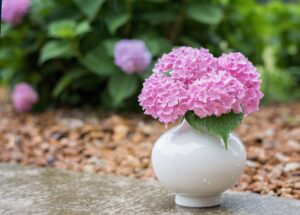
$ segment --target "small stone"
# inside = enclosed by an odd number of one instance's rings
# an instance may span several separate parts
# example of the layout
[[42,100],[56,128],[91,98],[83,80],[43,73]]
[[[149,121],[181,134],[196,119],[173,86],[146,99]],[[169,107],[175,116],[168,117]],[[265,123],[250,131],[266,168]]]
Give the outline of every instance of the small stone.
[[291,148],[295,150],[300,150],[300,142],[298,142],[294,140],[289,140],[287,143],[287,145]]
[[69,148],[64,148],[63,151],[64,154],[67,155],[73,155],[74,156],[78,154],[78,150],[76,148],[72,148],[68,147]]
[[129,131],[129,127],[124,125],[118,125],[114,127],[114,134],[113,139],[114,141],[118,141],[122,140],[126,138]]
[[135,133],[131,138],[132,142],[135,143],[139,143],[144,140],[144,135],[143,135],[140,133]]
[[300,180],[298,183],[297,181],[294,185],[294,186],[296,189],[300,189]]
[[279,161],[283,162],[287,162],[291,159],[290,158],[281,153],[280,154],[279,152],[275,154],[275,156]]
[[275,132],[273,128],[269,128],[266,132],[265,130],[265,135],[268,136],[273,136]]
[[90,131],[89,136],[93,139],[101,139],[102,138],[104,134],[100,131],[97,131],[95,130],[91,132]]
[[94,171],[94,166],[89,164],[87,166],[86,164],[83,168],[84,171],[86,172],[93,173]]
[[52,156],[48,156],[47,160],[47,164],[50,166],[53,166],[54,163],[56,159],[54,159],[56,158]]
[[268,176],[270,179],[274,179],[279,178],[282,174],[283,169],[283,165],[281,164],[279,164],[272,168],[271,172],[268,174]]
[[147,135],[150,135],[153,131],[153,126],[142,123],[139,123],[138,126],[143,133]]
[[260,175],[254,175],[253,178],[254,180],[259,181],[264,181],[264,177]]
[[249,160],[247,160],[246,163],[246,165],[250,167],[255,168],[259,166],[259,163]]
[[284,167],[283,171],[285,172],[294,171],[300,168],[300,163],[292,162],[291,163],[287,163]]
[[264,162],[267,160],[266,150],[262,148],[256,147],[252,146],[254,147],[249,147],[248,150],[248,158],[251,160],[255,160],[259,161]]
[[52,133],[51,132],[50,137],[51,139],[58,140],[63,139],[61,138],[65,137],[66,133],[57,131],[56,131]]
[[64,118],[66,119],[62,119],[60,122],[66,127],[70,129],[73,129],[82,127],[84,125],[83,121],[80,120],[75,118]]

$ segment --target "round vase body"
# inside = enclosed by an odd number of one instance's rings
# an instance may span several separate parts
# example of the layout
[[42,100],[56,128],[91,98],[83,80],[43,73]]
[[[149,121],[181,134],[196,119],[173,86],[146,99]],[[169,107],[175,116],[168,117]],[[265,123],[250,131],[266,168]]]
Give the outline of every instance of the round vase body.
[[152,162],[155,174],[162,184],[176,193],[175,202],[179,205],[189,207],[208,207],[215,206],[220,204],[220,194],[234,185],[242,173],[246,159],[246,154],[244,146],[237,136],[231,133],[228,139],[228,149],[226,150],[222,138],[212,134],[205,129],[199,131],[194,129],[184,120],[182,123],[164,133],[156,142],[152,151]]

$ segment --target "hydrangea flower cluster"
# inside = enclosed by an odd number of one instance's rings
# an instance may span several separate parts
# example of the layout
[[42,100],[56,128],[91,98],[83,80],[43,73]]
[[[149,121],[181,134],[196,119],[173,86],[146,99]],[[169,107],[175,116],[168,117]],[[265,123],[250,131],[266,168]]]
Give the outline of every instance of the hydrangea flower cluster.
[[140,97],[140,100],[145,110],[145,114],[151,115],[155,118],[159,118],[161,122],[166,123],[175,121],[178,117],[184,115],[187,109],[187,90],[184,83],[175,80],[168,77],[162,73],[156,73],[151,76],[144,84],[144,89]]
[[153,68],[154,73],[149,78],[145,80],[142,91],[139,97],[139,101],[145,113],[159,119],[163,123],[175,122],[178,118],[184,116],[187,111],[193,111],[198,117],[203,118],[210,116],[219,116],[231,112],[238,113],[243,112],[247,115],[254,111],[258,110],[260,100],[263,96],[260,90],[260,83],[259,74],[251,62],[244,56],[240,53],[234,53],[224,54],[217,59],[206,49],[200,49],[188,47],[182,47],[174,49],[169,53],[162,56]]
[[28,11],[30,4],[30,0],[3,0],[2,3],[2,20],[7,22],[11,24],[12,25],[16,25],[20,23],[25,15],[29,12]]
[[39,98],[37,93],[32,87],[32,86],[24,82],[22,83],[20,83],[15,86],[12,93],[12,99],[14,107],[17,112],[27,112],[31,110],[33,105],[37,103]]
[[182,48],[173,49],[173,51],[167,54],[164,54],[158,61],[153,70],[155,72],[172,72],[172,78],[181,81],[186,84],[189,84],[197,80],[202,76],[213,71],[216,66],[217,61],[213,56],[207,49],[197,49],[189,47],[180,47]]
[[244,113],[247,115],[259,109],[259,104],[260,100],[263,96],[260,90],[260,86],[261,80],[260,82],[259,75],[256,69],[251,62],[249,62],[245,56],[240,53],[231,53],[225,54],[218,58],[218,70],[224,70],[230,73],[231,76],[236,78],[244,85],[245,95],[240,103],[242,104]]
[[144,42],[140,40],[133,40],[123,39],[125,40],[121,40],[115,45],[114,54],[114,58],[115,64],[121,68],[124,72],[129,74],[134,73],[140,73],[145,71],[145,70],[151,62],[151,55],[146,46]]
[[245,95],[245,90],[244,92],[243,86],[237,79],[229,75],[224,71],[219,72],[215,74],[211,73],[196,81],[189,86],[187,91],[189,96],[188,104],[189,110],[193,110],[198,116],[202,118],[213,115],[219,116],[231,110],[237,113],[241,112],[239,101],[243,99]]

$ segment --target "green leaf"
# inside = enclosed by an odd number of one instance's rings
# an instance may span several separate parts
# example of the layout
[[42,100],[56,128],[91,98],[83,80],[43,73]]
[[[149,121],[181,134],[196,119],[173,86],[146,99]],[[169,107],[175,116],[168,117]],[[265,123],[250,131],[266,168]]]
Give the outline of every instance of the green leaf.
[[185,45],[193,47],[199,47],[201,46],[198,41],[191,37],[187,36],[183,36],[180,38],[180,42],[184,44]]
[[82,64],[88,69],[96,74],[101,76],[112,75],[116,71],[116,67],[115,67],[111,58],[106,54],[106,50],[101,46],[99,46],[97,47],[86,54],[81,61]]
[[105,1],[106,0],[73,0],[74,2],[84,15],[85,14],[89,19],[89,20],[93,20],[102,6]]
[[202,128],[206,129],[210,132],[216,135],[219,135],[224,141],[225,147],[227,150],[228,146],[227,142],[230,132],[231,132],[239,125],[243,118],[243,113],[236,114],[232,112],[225,114],[222,115],[218,117],[216,116],[211,116],[203,118],[199,118],[193,111],[190,111],[186,113],[185,118],[187,121],[194,129],[199,130]]
[[108,91],[111,96],[113,99],[113,106],[117,106],[121,104],[122,101],[131,96],[136,92],[138,85],[138,81],[137,77],[133,75],[129,75],[122,73],[116,73],[116,74],[112,76],[109,80],[108,85]]
[[160,56],[164,53],[168,52],[172,50],[172,44],[167,40],[163,38],[154,38],[151,40],[146,41],[146,44],[149,49],[150,53],[154,56]]
[[90,22],[84,21],[83,21],[79,23],[76,27],[75,31],[76,35],[81,35],[87,33],[91,31],[91,27],[89,23]]
[[52,11],[56,10],[56,5],[55,1],[51,0],[31,0],[30,7],[30,13],[28,14],[31,20],[35,20],[34,21],[39,23],[43,23],[44,19],[40,17],[47,17]]
[[223,12],[221,8],[219,6],[207,3],[202,3],[196,2],[198,3],[189,4],[188,8],[187,9],[187,16],[191,19],[198,22],[205,24],[219,24],[223,17]]
[[62,76],[56,85],[52,92],[52,96],[55,98],[56,98],[66,89],[75,81],[82,78],[86,73],[85,71],[81,70],[74,70],[76,71],[71,71],[67,72],[64,76]]
[[151,33],[147,32],[138,36],[138,40],[139,39],[143,40],[146,44],[147,47],[152,55],[153,56],[160,56],[164,53],[168,52],[172,50],[172,44],[166,39],[162,37],[156,36],[158,35],[154,35]]
[[146,0],[153,3],[165,3],[169,1],[170,0]]
[[65,20],[61,20],[57,21],[51,23],[48,28],[48,32],[49,36],[53,37],[66,39],[71,38],[73,38],[79,35],[84,34],[90,31],[91,29],[90,25],[87,21],[83,21],[77,24],[74,20],[66,19]]
[[50,24],[48,27],[48,32],[49,36],[59,38],[72,38],[76,36],[76,24],[74,20],[67,19],[65,20],[61,20],[50,23]]
[[9,32],[12,28],[10,27],[13,27],[9,24],[5,22],[0,22],[1,28],[1,37],[5,37]]
[[176,11],[172,10],[165,11],[167,10],[164,10],[160,11],[152,11],[143,13],[141,17],[141,21],[145,21],[152,25],[161,25],[167,23],[172,23],[176,20],[177,16]]
[[114,50],[115,44],[121,39],[107,39],[109,40],[104,40],[103,43],[104,48],[105,46],[106,52],[107,52],[109,56],[113,57],[114,55]]
[[42,48],[40,54],[39,63],[41,64],[50,59],[57,58],[68,58],[72,56],[73,56],[73,51],[70,45],[65,41],[57,41],[53,40],[55,41],[50,41],[45,44]]
[[109,31],[111,34],[115,34],[115,33],[120,27],[124,25],[129,21],[130,17],[130,15],[125,13],[123,14],[113,14],[106,17],[105,21]]

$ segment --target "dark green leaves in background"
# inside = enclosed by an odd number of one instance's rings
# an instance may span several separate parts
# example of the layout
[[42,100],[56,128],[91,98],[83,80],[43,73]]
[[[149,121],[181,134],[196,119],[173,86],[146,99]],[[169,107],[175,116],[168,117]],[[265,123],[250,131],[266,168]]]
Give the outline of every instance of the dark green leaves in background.
[[129,20],[130,18],[130,14],[124,13],[120,14],[110,14],[105,17],[105,22],[107,26],[109,31],[111,34],[115,34],[118,29],[122,26],[126,24]]
[[100,76],[109,76],[113,75],[116,70],[116,68],[112,60],[108,55],[106,51],[102,46],[98,46],[88,52],[82,57],[80,61],[84,67],[85,67],[92,72]]
[[223,11],[220,5],[214,4],[209,3],[209,0],[208,2],[204,2],[199,4],[199,2],[197,3],[189,4],[188,7],[187,12],[187,16],[191,19],[196,21],[200,23],[209,24],[219,24],[222,20],[223,15]]
[[81,78],[85,75],[86,75],[86,72],[82,70],[77,70],[73,71],[69,71],[61,77],[57,84],[56,85],[52,92],[52,96],[55,98],[56,98],[71,85],[76,81]]
[[47,42],[43,47],[42,47],[39,61],[40,63],[44,63],[46,61],[50,59],[57,58],[67,58],[71,57],[73,53],[72,50],[72,49],[68,43],[64,41],[55,40]]
[[68,19],[64,20],[61,20],[53,22],[48,26],[48,35],[51,37],[62,38],[66,39],[71,38],[73,38],[82,34],[89,32],[91,29],[89,22],[85,21],[84,21],[77,23],[74,20]]
[[[262,74],[265,98],[274,101],[287,101],[300,95],[300,90],[296,87],[300,82],[300,29],[300,4],[294,3],[283,3],[279,1],[269,1],[263,4],[253,0],[246,1],[240,0],[235,1],[217,0],[210,1],[188,0],[31,0],[31,9],[23,24],[13,27],[2,22],[2,37],[0,41],[0,79],[2,84],[8,84],[13,87],[17,82],[24,81],[30,82],[39,91],[42,103],[39,107],[45,107],[58,104],[81,105],[89,104],[109,108],[121,108],[138,107],[137,99],[143,80],[149,76],[156,60],[164,53],[171,51],[173,47],[184,45],[209,48],[217,57],[223,52],[241,51],[257,66]],[[115,43],[122,39],[140,39],[144,41],[153,57],[153,62],[144,73],[128,75],[122,72],[114,63],[113,55]]]
[[105,1],[106,0],[73,0],[80,11],[87,16],[89,20],[93,20],[96,16]]
[[111,77],[108,83],[108,91],[112,99],[112,102],[113,106],[117,106],[121,104],[122,101],[126,99],[135,94],[138,87],[138,81],[137,77],[133,75],[129,75],[122,73],[117,73]]

